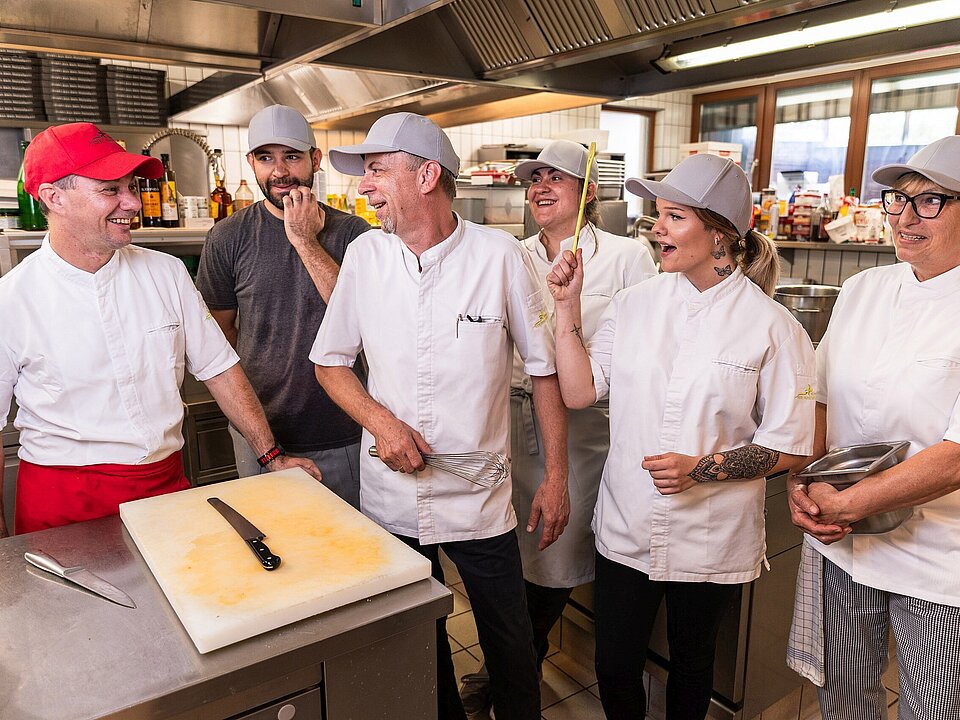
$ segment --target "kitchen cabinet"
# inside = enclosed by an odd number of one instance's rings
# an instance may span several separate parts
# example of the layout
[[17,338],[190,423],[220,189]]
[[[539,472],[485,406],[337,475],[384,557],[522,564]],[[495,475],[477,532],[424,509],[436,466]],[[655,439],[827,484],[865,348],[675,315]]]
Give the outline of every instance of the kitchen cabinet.
[[[294,717],[315,720],[436,718],[436,620],[453,609],[452,593],[429,578],[202,655],[196,650],[117,516],[0,540],[0,675],[4,720],[90,720],[99,719],[238,720]],[[23,553],[40,549],[69,564],[79,562],[128,593],[138,605],[135,609],[121,607],[26,565]]]

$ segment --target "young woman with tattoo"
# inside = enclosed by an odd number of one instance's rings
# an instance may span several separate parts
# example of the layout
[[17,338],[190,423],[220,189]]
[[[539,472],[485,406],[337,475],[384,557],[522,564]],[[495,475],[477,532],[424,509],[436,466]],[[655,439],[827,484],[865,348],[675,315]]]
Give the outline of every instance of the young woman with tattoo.
[[764,477],[802,464],[812,448],[815,400],[805,389],[815,384],[813,348],[799,323],[771,298],[778,274],[778,259],[772,241],[748,228],[752,209],[749,184],[742,170],[728,159],[697,154],[681,162],[662,182],[628,179],[627,190],[656,201],[660,218],[653,229],[662,248],[660,276],[620,292],[607,308],[587,348],[580,337],[583,258],[566,251],[547,279],[555,301],[558,373],[565,402],[571,408],[584,407],[610,395],[611,441],[594,517],[597,547],[595,597],[597,642],[596,667],[602,704],[609,720],[643,719],[645,704],[642,675],[649,636],[661,601],[666,600],[671,665],[666,696],[666,720],[703,720],[709,705],[716,637],[721,618],[741,585],[757,578],[764,559]]

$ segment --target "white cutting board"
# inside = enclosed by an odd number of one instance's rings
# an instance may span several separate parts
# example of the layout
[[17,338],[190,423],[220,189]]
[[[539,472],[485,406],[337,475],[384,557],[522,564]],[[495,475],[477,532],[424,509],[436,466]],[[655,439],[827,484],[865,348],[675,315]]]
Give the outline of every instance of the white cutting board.
[[[317,614],[429,577],[431,570],[428,560],[375,524],[299,468],[229,481],[121,504],[119,515],[200,654],[205,653]],[[280,568],[266,572],[248,545],[206,499],[215,496],[229,504],[265,534],[264,542],[283,559]]]

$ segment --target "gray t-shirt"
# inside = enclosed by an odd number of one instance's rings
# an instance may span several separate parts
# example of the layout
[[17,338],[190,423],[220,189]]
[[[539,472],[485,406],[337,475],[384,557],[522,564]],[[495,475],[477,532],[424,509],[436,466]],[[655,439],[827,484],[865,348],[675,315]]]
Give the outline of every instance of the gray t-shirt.
[[[286,237],[283,222],[268,212],[262,200],[216,224],[207,234],[196,283],[210,310],[238,309],[240,319],[237,348],[241,364],[261,402],[277,442],[292,452],[307,452],[330,449],[359,442],[362,430],[325,393],[316,379],[309,354],[327,307],[298,255]],[[347,244],[370,227],[363,219],[321,204],[326,222],[319,241],[336,262],[341,264]]]

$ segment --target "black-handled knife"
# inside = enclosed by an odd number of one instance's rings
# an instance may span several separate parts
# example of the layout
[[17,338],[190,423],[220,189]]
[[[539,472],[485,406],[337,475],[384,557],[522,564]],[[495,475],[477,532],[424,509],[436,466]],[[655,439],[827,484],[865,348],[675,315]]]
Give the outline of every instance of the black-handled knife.
[[229,523],[247,543],[266,571],[276,570],[281,565],[281,558],[273,553],[266,544],[262,542],[265,535],[242,515],[217,497],[209,497],[208,501]]

